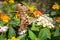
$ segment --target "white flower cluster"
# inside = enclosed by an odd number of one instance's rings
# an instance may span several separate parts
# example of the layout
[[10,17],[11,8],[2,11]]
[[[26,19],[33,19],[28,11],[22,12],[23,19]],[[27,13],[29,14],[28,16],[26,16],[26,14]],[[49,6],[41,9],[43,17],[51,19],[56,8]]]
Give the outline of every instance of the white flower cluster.
[[43,27],[55,28],[54,27],[52,18],[48,17],[44,15],[40,16],[39,16],[37,20],[39,22],[36,24],[41,25],[43,25]]
[[7,26],[2,26],[4,27],[0,26],[0,32],[5,32],[9,29],[8,28]]

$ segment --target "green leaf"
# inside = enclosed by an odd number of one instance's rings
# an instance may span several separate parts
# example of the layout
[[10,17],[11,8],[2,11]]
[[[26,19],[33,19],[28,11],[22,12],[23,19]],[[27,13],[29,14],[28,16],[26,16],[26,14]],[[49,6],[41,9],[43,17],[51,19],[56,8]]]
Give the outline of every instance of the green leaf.
[[25,40],[26,36],[26,34],[24,34],[17,37],[21,40]]
[[33,27],[30,29],[34,31],[38,30],[38,27]]
[[5,35],[2,33],[0,36],[0,40],[5,40]]
[[39,38],[35,38],[35,40],[41,40]]
[[54,36],[59,36],[60,32],[59,34],[59,28],[56,28],[56,30],[54,34]]
[[15,23],[16,22],[17,25],[18,23],[19,25],[20,21],[18,18],[14,17],[13,19]]
[[0,26],[4,26],[6,24],[4,22],[0,21]]
[[28,32],[29,33],[29,37],[31,40],[35,40],[36,36],[30,29]]
[[17,26],[19,25],[20,21],[18,18],[12,18],[14,19],[10,21],[9,24],[13,25],[14,27],[14,25]]
[[31,29],[31,30],[35,31],[39,29],[39,26],[35,23],[33,23]]
[[11,18],[15,15],[12,15],[15,13],[11,13],[9,8],[7,15]]
[[16,4],[12,4],[14,5],[11,5],[11,9],[17,10],[16,9]]
[[40,30],[38,37],[40,38],[38,39],[45,40],[48,38],[50,39],[51,38],[51,34],[49,29],[47,28],[43,28],[42,30],[41,28],[41,32]]
[[11,20],[8,24],[12,25],[16,25],[16,23],[15,22]]
[[8,38],[12,38],[12,37],[16,36],[16,34],[13,28],[11,27],[13,26],[9,26],[8,34]]
[[55,16],[57,14],[56,11],[52,11],[51,14],[51,16]]

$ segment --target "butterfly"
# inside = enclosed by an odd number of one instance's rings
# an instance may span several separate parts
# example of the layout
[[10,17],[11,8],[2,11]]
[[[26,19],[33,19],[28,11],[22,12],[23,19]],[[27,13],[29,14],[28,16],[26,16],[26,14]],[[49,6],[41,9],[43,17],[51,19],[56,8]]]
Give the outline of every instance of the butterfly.
[[17,4],[17,9],[20,14],[20,18],[21,22],[20,23],[20,27],[18,31],[20,32],[26,29],[27,26],[32,23],[34,19],[35,19],[33,14],[25,5],[20,2]]

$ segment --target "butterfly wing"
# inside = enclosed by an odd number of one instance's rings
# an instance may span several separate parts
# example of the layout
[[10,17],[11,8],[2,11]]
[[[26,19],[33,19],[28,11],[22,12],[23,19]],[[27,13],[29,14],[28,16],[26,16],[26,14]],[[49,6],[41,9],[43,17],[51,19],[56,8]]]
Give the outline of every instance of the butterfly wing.
[[20,11],[22,9],[24,13],[24,15],[30,20],[30,24],[34,19],[34,16],[32,12],[28,9],[28,7],[21,3],[18,4],[20,5],[18,8],[19,10],[19,7],[21,8]]

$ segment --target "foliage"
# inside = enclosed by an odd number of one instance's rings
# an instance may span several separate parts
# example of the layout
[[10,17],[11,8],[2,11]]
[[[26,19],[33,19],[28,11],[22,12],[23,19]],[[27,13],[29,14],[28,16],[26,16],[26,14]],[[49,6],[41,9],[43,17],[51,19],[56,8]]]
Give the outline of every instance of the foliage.
[[[18,13],[17,7],[16,7],[18,3],[17,2],[14,2],[14,0],[4,1],[4,4],[2,5],[2,7],[1,7],[1,11],[0,11],[0,40],[13,40],[14,39],[14,40],[51,40],[54,39],[54,37],[57,37],[58,38],[58,40],[60,40],[59,37],[60,36],[60,3],[57,2],[54,2],[54,4],[51,4],[51,6],[47,6],[44,3],[42,3],[43,6],[42,7],[40,7],[41,9],[39,11],[38,8],[36,8],[36,5],[34,6],[28,3],[25,3],[25,2],[20,2],[23,3],[27,7],[27,9],[29,9],[31,13],[32,12],[32,15],[34,15],[31,17],[30,14],[27,15],[27,12],[26,14],[28,18],[32,21],[32,19],[34,19],[33,22],[31,24],[29,24],[26,29],[26,30],[22,31],[23,34],[18,34],[19,26],[20,26],[20,21],[22,21],[20,20],[20,14]],[[44,9],[42,10],[42,9]],[[26,30],[27,30],[27,31]],[[26,32],[25,32],[26,31]],[[23,32],[24,32],[24,33]]]

